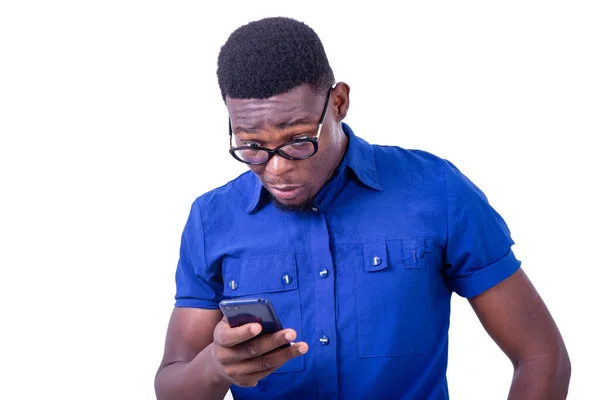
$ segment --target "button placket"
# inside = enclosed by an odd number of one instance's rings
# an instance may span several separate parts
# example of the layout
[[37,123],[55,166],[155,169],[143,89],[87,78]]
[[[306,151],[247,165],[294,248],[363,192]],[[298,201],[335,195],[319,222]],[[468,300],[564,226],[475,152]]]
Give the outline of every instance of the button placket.
[[313,269],[312,276],[314,280],[314,291],[312,299],[318,306],[315,310],[314,323],[315,335],[312,342],[316,347],[316,356],[315,371],[318,377],[317,383],[324,398],[337,398],[337,377],[337,367],[336,322],[335,313],[334,262],[332,251],[330,247],[330,240],[327,222],[327,217],[323,210],[315,206],[317,214],[313,214],[314,218],[308,218],[310,233],[310,255],[307,260]]

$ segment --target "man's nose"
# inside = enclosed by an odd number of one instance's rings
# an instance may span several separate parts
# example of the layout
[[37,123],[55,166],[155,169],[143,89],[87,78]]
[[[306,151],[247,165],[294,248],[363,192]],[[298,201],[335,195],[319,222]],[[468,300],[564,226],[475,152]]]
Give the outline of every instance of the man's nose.
[[294,161],[284,158],[277,154],[275,154],[268,162],[265,169],[269,174],[277,176],[281,176],[286,174],[292,170]]

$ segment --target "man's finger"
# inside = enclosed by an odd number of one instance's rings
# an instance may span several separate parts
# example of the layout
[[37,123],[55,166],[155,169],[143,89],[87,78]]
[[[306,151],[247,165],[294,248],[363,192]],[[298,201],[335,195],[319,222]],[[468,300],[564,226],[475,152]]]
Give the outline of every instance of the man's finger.
[[244,342],[258,335],[262,329],[261,325],[257,323],[250,323],[234,328],[230,327],[226,321],[220,321],[215,329],[214,336],[214,342],[219,345],[225,347],[232,347]]
[[249,375],[247,375],[234,382],[235,386],[246,387],[253,387],[257,385],[259,381],[277,369],[278,368],[272,368],[272,369],[264,371],[257,372]]
[[240,364],[236,372],[236,376],[243,376],[264,373],[264,377],[290,360],[304,354],[308,351],[308,345],[304,342],[299,342],[285,348],[276,350],[258,357],[250,359]]
[[286,329],[251,340],[242,343],[234,348],[233,361],[240,361],[251,358],[257,357],[272,351],[284,345],[288,344],[296,338],[296,332],[292,329]]

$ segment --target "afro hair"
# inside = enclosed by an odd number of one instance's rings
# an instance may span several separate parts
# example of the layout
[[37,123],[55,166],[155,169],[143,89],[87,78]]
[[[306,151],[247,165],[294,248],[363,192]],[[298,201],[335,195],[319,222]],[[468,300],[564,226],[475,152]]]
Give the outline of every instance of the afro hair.
[[325,91],[335,82],[333,72],[330,66],[323,46],[315,31],[302,22],[287,17],[271,17],[251,22],[236,29],[221,48],[218,58],[217,75],[222,98],[264,99],[286,92],[302,84],[309,84],[315,92]]

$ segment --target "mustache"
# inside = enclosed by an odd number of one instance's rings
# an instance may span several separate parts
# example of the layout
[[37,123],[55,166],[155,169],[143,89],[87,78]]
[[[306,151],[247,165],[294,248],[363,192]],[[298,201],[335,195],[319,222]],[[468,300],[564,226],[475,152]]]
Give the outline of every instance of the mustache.
[[293,179],[289,178],[283,178],[282,180],[278,181],[263,181],[263,185],[268,186],[273,186],[277,187],[284,186],[302,186],[302,183],[296,182]]

